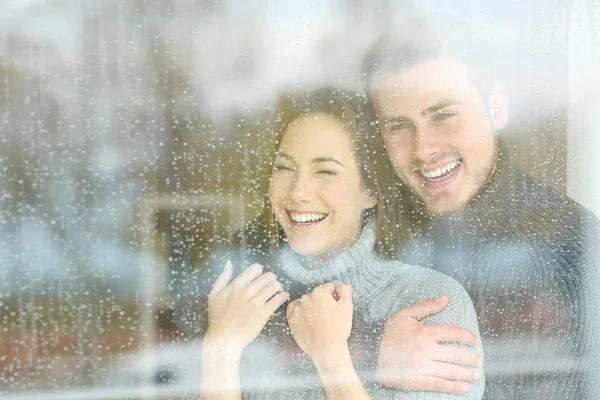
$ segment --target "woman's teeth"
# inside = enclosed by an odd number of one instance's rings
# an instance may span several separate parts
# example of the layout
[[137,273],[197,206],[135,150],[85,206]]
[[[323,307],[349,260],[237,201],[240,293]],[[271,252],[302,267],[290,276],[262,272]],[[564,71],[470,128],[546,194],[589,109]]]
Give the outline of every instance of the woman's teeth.
[[291,211],[290,212],[290,217],[294,222],[301,223],[313,222],[321,220],[327,217],[328,214],[324,213],[298,213]]
[[461,159],[457,159],[453,161],[442,167],[432,171],[420,171],[422,175],[423,176],[428,179],[435,179],[440,177],[445,174],[452,172],[457,166],[461,164]]

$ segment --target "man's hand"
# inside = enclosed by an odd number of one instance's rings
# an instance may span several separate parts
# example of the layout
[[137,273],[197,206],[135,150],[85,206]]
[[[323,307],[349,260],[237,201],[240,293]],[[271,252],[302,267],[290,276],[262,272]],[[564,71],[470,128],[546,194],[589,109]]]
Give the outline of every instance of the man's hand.
[[386,386],[402,390],[443,392],[460,394],[469,390],[469,382],[474,382],[480,377],[476,368],[484,361],[480,356],[467,350],[448,346],[442,343],[458,343],[474,347],[476,343],[476,336],[464,328],[453,326],[438,326],[422,324],[421,320],[444,309],[448,303],[448,296],[443,296],[437,299],[427,300],[400,310],[387,320],[384,327],[383,336],[379,354],[377,373],[377,381]]

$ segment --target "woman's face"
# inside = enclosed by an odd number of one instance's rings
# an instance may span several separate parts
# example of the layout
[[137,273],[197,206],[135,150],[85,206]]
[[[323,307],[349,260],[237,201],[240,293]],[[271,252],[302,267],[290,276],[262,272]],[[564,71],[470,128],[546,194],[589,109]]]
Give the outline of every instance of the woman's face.
[[337,119],[317,113],[299,117],[290,124],[284,134],[273,166],[268,193],[277,220],[283,229],[291,247],[297,253],[308,256],[330,258],[353,244],[361,233],[363,209],[375,206],[377,202],[375,196],[370,195],[362,181],[348,130]]

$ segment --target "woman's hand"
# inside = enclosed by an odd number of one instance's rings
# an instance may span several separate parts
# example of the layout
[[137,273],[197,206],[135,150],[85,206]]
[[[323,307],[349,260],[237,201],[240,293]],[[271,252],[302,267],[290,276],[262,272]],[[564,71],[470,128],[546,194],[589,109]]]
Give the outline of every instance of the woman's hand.
[[259,335],[270,317],[289,297],[288,292],[282,292],[282,284],[276,280],[276,275],[271,272],[263,273],[263,267],[259,264],[252,264],[230,283],[232,276],[232,266],[229,261],[224,270],[217,279],[208,298],[208,310],[209,326],[204,340],[217,347],[231,351],[240,352]]
[[347,285],[339,283],[328,283],[316,287],[313,291],[290,303],[287,308],[287,316],[293,336],[299,346],[313,361],[317,367],[330,363],[334,363],[337,358],[348,356],[348,346],[347,342],[351,332],[353,307],[351,288]]

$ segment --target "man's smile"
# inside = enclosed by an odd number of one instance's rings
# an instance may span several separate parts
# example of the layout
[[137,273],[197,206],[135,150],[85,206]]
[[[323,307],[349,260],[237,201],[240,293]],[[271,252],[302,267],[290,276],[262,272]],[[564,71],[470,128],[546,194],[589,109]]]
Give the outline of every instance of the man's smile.
[[440,181],[445,179],[453,173],[462,162],[463,161],[459,158],[447,163],[441,167],[434,169],[420,169],[419,171],[423,177],[427,180],[434,181]]

